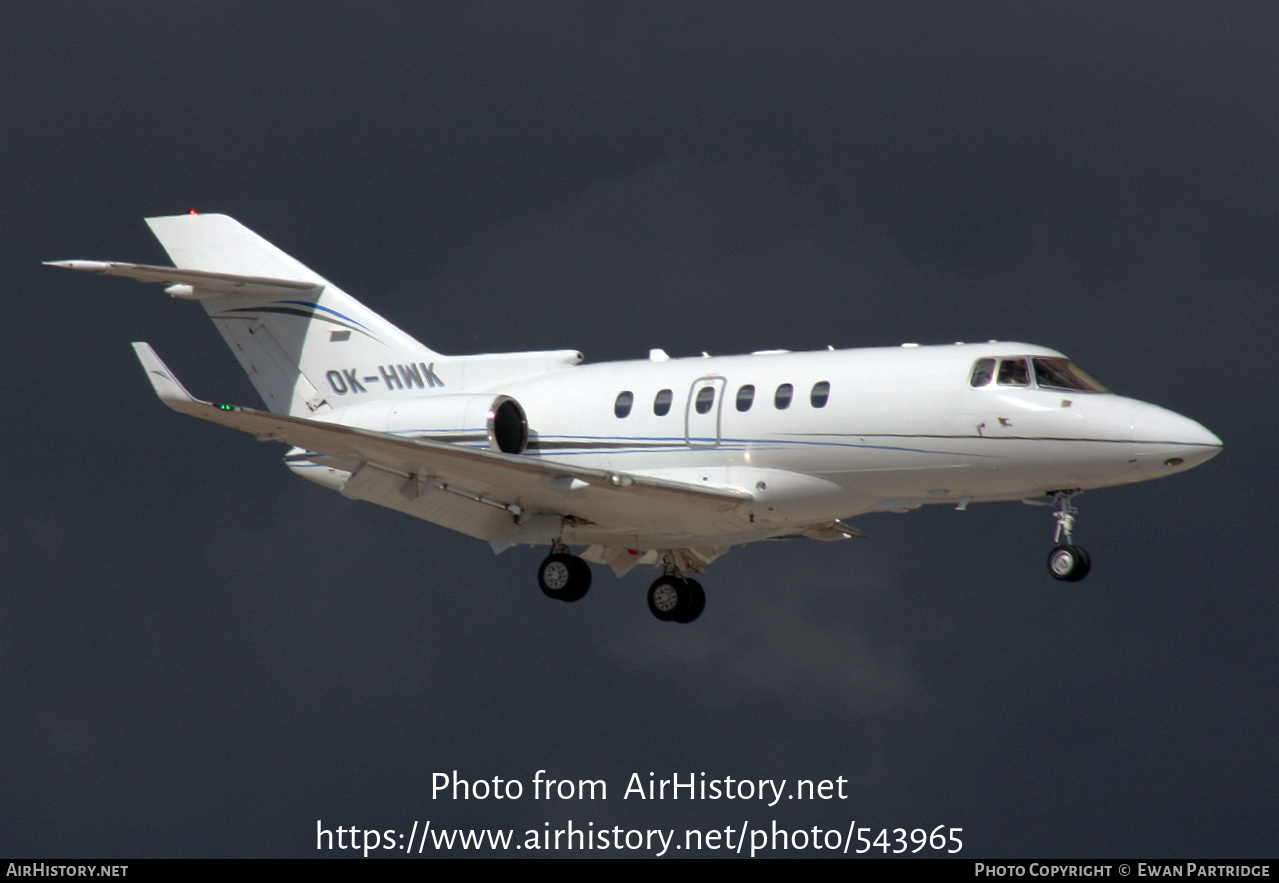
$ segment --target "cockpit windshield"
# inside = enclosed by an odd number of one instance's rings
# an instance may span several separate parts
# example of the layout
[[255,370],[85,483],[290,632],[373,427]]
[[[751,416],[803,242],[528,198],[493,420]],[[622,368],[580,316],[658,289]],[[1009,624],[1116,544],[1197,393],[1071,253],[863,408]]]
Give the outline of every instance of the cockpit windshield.
[[1032,359],[1034,365],[1036,384],[1041,388],[1062,389],[1089,392],[1108,392],[1108,389],[1096,381],[1066,358],[1036,357]]
[[1110,391],[1064,357],[1006,357],[999,359],[989,358],[981,359],[976,362],[970,375],[970,385],[975,388],[989,386],[993,380],[998,386],[1015,387],[1030,387],[1033,367],[1033,386],[1043,389],[1104,393]]

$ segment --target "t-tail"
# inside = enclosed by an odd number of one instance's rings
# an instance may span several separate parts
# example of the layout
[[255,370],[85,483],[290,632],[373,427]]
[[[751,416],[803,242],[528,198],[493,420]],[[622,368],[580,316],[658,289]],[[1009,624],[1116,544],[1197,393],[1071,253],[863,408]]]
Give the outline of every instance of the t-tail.
[[502,378],[560,369],[580,361],[581,354],[571,351],[449,358],[430,349],[316,273],[227,215],[187,214],[146,219],[148,224],[176,266],[170,267],[98,261],[57,261],[50,265],[167,284],[166,291],[177,298],[200,301],[272,413],[299,416],[404,394],[443,394]]
[[[432,367],[442,357],[231,217],[218,214],[189,214],[146,219],[148,224],[177,267],[234,277],[265,277],[272,281],[231,286],[231,290],[203,285],[197,280],[170,288],[172,295],[199,299],[271,411],[302,416],[333,400],[334,394],[361,390],[371,399],[404,384],[404,379],[426,389],[441,385]],[[365,381],[366,371],[378,371],[377,365],[397,376]]]

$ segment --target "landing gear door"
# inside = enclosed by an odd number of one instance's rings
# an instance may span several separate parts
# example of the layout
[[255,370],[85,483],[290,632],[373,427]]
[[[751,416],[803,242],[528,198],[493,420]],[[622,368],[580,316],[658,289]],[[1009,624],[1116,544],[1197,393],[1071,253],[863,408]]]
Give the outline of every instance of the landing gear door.
[[723,377],[706,376],[697,380],[692,385],[686,407],[686,441],[690,448],[714,448],[720,444],[720,415],[726,381]]

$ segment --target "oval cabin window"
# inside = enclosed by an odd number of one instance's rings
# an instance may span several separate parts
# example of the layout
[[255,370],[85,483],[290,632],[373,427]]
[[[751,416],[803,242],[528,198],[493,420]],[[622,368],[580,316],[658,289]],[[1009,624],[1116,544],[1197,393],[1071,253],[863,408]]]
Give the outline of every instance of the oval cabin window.
[[664,416],[669,413],[672,402],[672,391],[669,389],[663,389],[657,393],[654,402],[653,408],[655,416]]
[[615,415],[619,418],[624,418],[628,416],[632,409],[634,401],[633,393],[629,391],[623,391],[617,397],[614,408]]
[[701,387],[696,396],[695,407],[698,414],[705,414],[709,412],[713,406],[715,394],[715,388],[712,386]]
[[793,395],[793,385],[788,383],[779,386],[776,391],[775,396],[775,407],[779,410],[784,410],[790,407]]
[[824,408],[828,401],[830,390],[830,383],[826,381],[822,381],[814,384],[810,396],[810,401],[813,408]]

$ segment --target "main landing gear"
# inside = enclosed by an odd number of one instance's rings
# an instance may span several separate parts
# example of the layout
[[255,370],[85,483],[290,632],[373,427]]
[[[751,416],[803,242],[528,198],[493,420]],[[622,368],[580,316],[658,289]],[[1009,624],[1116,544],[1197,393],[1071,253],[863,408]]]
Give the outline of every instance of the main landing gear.
[[1057,524],[1054,540],[1055,545],[1048,557],[1048,568],[1051,576],[1057,580],[1075,582],[1082,580],[1089,572],[1091,564],[1089,555],[1083,547],[1074,544],[1072,533],[1077,511],[1071,501],[1080,491],[1059,491],[1053,494],[1053,504],[1057,510],[1054,514]]
[[566,546],[557,542],[554,546],[551,553],[540,565],[538,571],[538,580],[540,588],[547,597],[567,602],[579,601],[588,591],[591,583],[591,572],[588,564],[579,557],[569,553]]
[[[684,576],[677,570],[673,559],[668,552],[665,564],[665,573],[650,586],[648,593],[648,607],[658,620],[686,624],[696,620],[705,609],[705,594],[701,585],[695,580]],[[550,554],[542,562],[538,570],[538,584],[547,597],[566,602],[578,601],[588,592],[591,582],[591,572],[588,564],[581,558],[572,554],[562,542],[555,541]]]
[[648,605],[651,612],[657,619],[685,624],[693,622],[703,612],[705,605],[705,593],[700,583],[691,578],[685,577],[672,569],[653,583],[648,590]]

